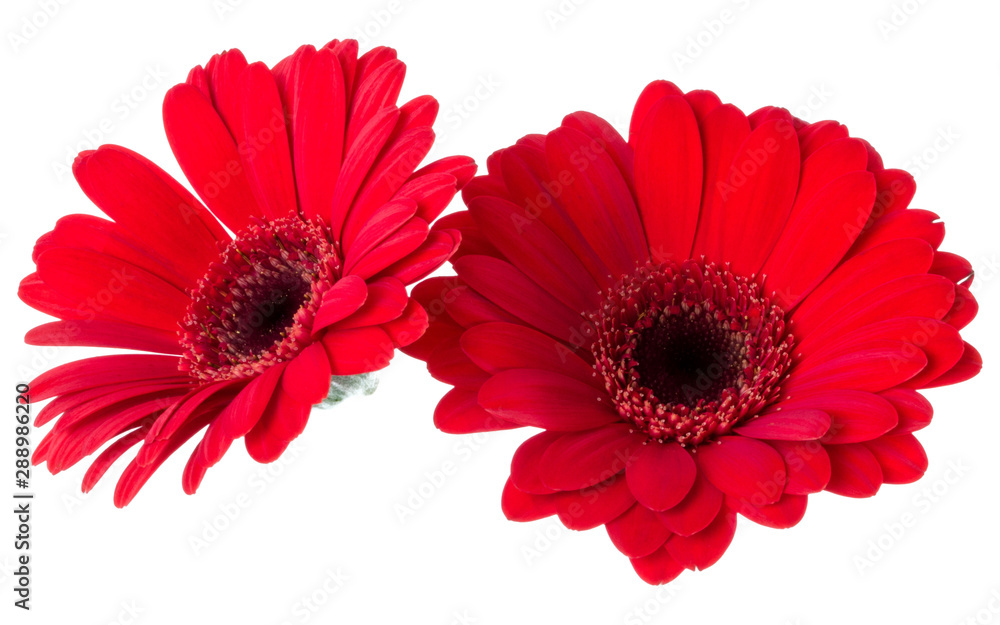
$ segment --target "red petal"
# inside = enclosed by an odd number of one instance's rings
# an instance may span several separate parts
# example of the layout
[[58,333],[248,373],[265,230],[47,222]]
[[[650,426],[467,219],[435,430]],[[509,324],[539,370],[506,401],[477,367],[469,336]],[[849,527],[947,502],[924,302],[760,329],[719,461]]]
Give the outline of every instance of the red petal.
[[247,385],[240,393],[219,415],[209,426],[205,433],[202,444],[205,460],[208,466],[216,464],[228,450],[234,440],[246,435],[259,421],[276,390],[286,366],[283,362],[266,371]]
[[465,434],[510,429],[517,426],[501,419],[485,411],[479,406],[477,397],[478,389],[457,387],[445,394],[436,406],[433,417],[435,426],[444,432],[451,434]]
[[282,389],[298,402],[312,406],[326,398],[329,392],[331,373],[329,360],[323,347],[322,343],[313,343],[307,347],[289,363],[282,377]]
[[243,97],[242,122],[246,144],[241,146],[249,184],[266,216],[273,219],[293,214],[297,211],[296,190],[284,111],[274,78],[266,66],[258,62],[249,65],[240,80]]
[[67,248],[53,248],[43,253],[38,260],[38,274],[45,283],[59,294],[78,302],[78,309],[92,316],[96,313],[128,323],[175,331],[178,323],[184,316],[190,300],[184,292],[145,270],[119,259],[84,250]]
[[848,310],[834,313],[809,333],[801,334],[793,324],[792,332],[803,337],[797,348],[807,354],[813,346],[827,342],[832,337],[843,335],[861,327],[896,317],[905,316],[940,318],[950,307],[954,299],[954,284],[943,277],[929,274],[905,276],[879,286],[861,295],[852,301]]
[[191,85],[180,84],[168,91],[163,102],[163,116],[166,133],[171,148],[184,174],[200,197],[218,218],[235,233],[248,227],[253,216],[264,216],[249,184],[236,142],[207,96]]
[[691,570],[704,570],[718,561],[731,543],[736,531],[736,515],[723,506],[714,521],[703,530],[690,536],[672,536],[667,542],[664,549],[680,564]]
[[[154,274],[185,293],[192,282],[178,268],[144,244],[141,240],[114,222],[91,215],[72,214],[60,218],[52,231],[40,236],[32,251],[32,260],[37,263],[43,253],[54,248],[71,248],[89,251],[122,260]],[[68,314],[60,312],[61,318],[91,318],[91,314],[81,314],[74,310]],[[67,308],[76,309],[78,302],[69,300]]]
[[837,265],[851,246],[868,217],[875,197],[875,180],[869,172],[855,172],[843,176],[824,187],[793,221],[788,223],[774,249],[761,270],[767,277],[767,290],[777,292],[776,302],[785,309],[791,308],[817,286]]
[[970,344],[966,342],[964,345],[965,349],[961,358],[956,365],[939,377],[925,384],[923,388],[933,388],[958,383],[970,379],[976,375],[981,371],[983,363],[982,358],[978,351]]
[[822,491],[829,481],[831,473],[831,466],[829,457],[823,445],[815,441],[803,442],[781,441],[772,441],[771,445],[781,454],[785,463],[788,476],[785,488],[785,494],[794,495],[805,495]]
[[494,374],[504,370],[524,368],[538,368],[562,374],[603,389],[603,382],[597,379],[592,367],[564,344],[524,325],[502,322],[487,322],[472,327],[461,336],[461,348],[476,364],[489,373]]
[[313,336],[332,324],[349,316],[359,309],[366,300],[368,292],[366,282],[357,276],[349,275],[337,281],[323,296],[322,302],[314,318],[312,332]]
[[975,298],[966,286],[960,285],[956,285],[955,290],[955,300],[951,308],[942,319],[944,321],[957,329],[961,329],[968,325],[977,315],[979,308],[978,303]]
[[906,276],[925,273],[930,266],[935,251],[924,241],[917,239],[902,239],[885,243],[845,261],[796,308],[792,315],[791,329],[798,336],[806,336],[827,319],[842,315],[841,311],[859,297],[875,288],[899,278]]
[[727,500],[732,506],[734,510],[755,523],[777,529],[785,529],[795,526],[804,516],[807,504],[807,495],[794,495],[785,493],[776,503],[762,506],[757,506],[745,501]]
[[844,496],[858,498],[870,497],[876,494],[883,481],[883,474],[879,463],[874,454],[861,444],[846,444],[844,445],[831,445],[826,447],[831,463],[831,477],[825,490]]
[[585,430],[619,421],[620,417],[613,409],[607,396],[593,387],[572,378],[548,371],[532,369],[514,369],[501,372],[491,377],[479,390],[479,403],[485,409],[503,419],[518,424],[562,431]]
[[333,195],[331,224],[335,235],[339,238],[344,222],[361,184],[389,137],[399,117],[398,109],[394,107],[387,107],[371,118],[361,130],[355,141],[348,137],[348,148],[345,154]]
[[566,491],[583,489],[605,481],[624,471],[632,455],[641,444],[645,437],[630,433],[630,426],[625,424],[614,424],[587,431],[568,433],[551,442],[541,458],[539,469],[543,484],[552,490]]
[[966,259],[956,254],[951,253],[938,250],[934,254],[934,259],[929,272],[945,276],[957,284],[963,285],[969,287],[974,273],[971,263]]
[[491,257],[481,256],[465,256],[454,261],[453,265],[460,278],[479,293],[502,308],[533,326],[559,339],[572,343],[575,337],[579,342],[580,336],[592,336],[593,328],[580,312],[568,308],[510,264]]
[[703,120],[709,113],[722,104],[720,99],[715,93],[705,90],[694,90],[684,94],[685,99],[687,100],[699,121]]
[[821,410],[830,416],[831,420],[829,431],[823,439],[823,443],[836,444],[858,442],[875,438],[892,429],[897,424],[897,414],[889,402],[876,394],[849,389],[826,391],[794,397],[781,403],[782,408],[791,410],[806,409]]
[[461,282],[456,280],[457,285],[445,291],[437,302],[439,304],[443,303],[445,310],[454,322],[466,328],[470,329],[482,324],[490,323],[499,321],[523,325],[518,318],[508,313],[485,298]]
[[257,424],[245,435],[245,445],[250,456],[260,463],[268,463],[277,460],[287,447],[304,429],[308,421],[311,405],[299,402],[279,388],[274,394]]
[[888,214],[874,221],[855,242],[849,255],[853,256],[880,244],[891,240],[905,238],[916,238],[923,239],[936,250],[944,239],[944,226],[938,215],[929,211],[917,209],[907,209]]
[[724,436],[708,444],[699,447],[696,456],[699,468],[714,485],[727,494],[763,505],[775,502],[781,495],[786,479],[786,471],[781,455],[771,446],[763,442],[739,436]]
[[928,458],[922,446],[912,434],[902,434],[894,436],[886,436],[864,443],[865,447],[873,454],[881,467],[884,482],[891,484],[908,484],[916,481],[924,475],[928,467]]
[[394,273],[395,269],[390,266],[417,250],[428,240],[429,232],[429,225],[421,219],[414,217],[409,220],[372,250],[361,258],[357,262],[351,269],[351,273],[367,279],[381,272]]
[[631,559],[631,563],[638,576],[648,584],[656,585],[669,583],[675,579],[686,569],[669,554],[665,548],[662,548],[645,557]]
[[675,442],[663,443],[649,442],[636,453],[626,471],[626,476],[631,492],[642,505],[654,511],[662,511],[678,506],[691,491],[698,473],[697,467],[689,452]]
[[644,88],[637,100],[632,113],[629,132],[629,143],[634,146],[637,141],[637,135],[651,108],[665,96],[682,96],[683,92],[671,82],[663,80],[658,80],[650,83]]
[[[386,48],[375,48],[360,58],[348,124],[347,145],[353,149],[360,139],[365,124],[384,110],[395,105],[400,91],[405,73],[405,65],[394,58],[396,51]],[[367,59],[373,59],[371,65],[366,65]]]
[[828,184],[844,175],[856,171],[865,171],[867,163],[867,154],[863,141],[844,137],[825,144],[803,160],[798,190],[789,218],[789,222],[794,221],[821,190]]
[[730,167],[737,153],[751,132],[746,116],[737,107],[727,104],[718,107],[700,121],[704,158],[704,180],[701,202],[702,206],[693,249],[693,257],[704,255],[717,258],[720,252],[725,224],[723,217],[725,213],[725,203],[719,191],[719,186],[726,183],[730,172]]
[[82,189],[95,204],[121,227],[133,235],[171,265],[192,284],[204,274],[206,268],[218,255],[216,244],[229,239],[224,229],[193,195],[164,171],[140,155],[124,148],[108,145],[91,152],[80,153],[72,169]]
[[881,392],[879,395],[890,402],[898,414],[898,425],[889,433],[894,434],[908,433],[919,430],[930,424],[933,414],[933,408],[929,401],[917,392],[910,389],[896,388]]
[[239,50],[233,49],[222,53],[213,57],[205,67],[205,71],[208,76],[210,91],[213,103],[230,132],[238,142],[243,141],[243,126],[241,121],[243,92],[239,89],[240,78],[249,66],[243,54]]
[[733,430],[742,436],[758,439],[785,440],[798,441],[819,439],[829,430],[831,422],[831,416],[821,410],[811,409],[795,409],[783,410],[758,415]]
[[718,221],[711,226],[714,236],[710,234],[705,240],[707,257],[711,260],[730,263],[734,272],[743,275],[756,274],[772,250],[779,241],[798,188],[800,160],[798,140],[791,123],[783,119],[775,119],[762,124],[753,130],[735,154],[726,176],[717,182],[716,191],[721,202],[713,216]]
[[501,505],[504,516],[509,520],[520,522],[528,522],[551,516],[557,512],[556,506],[559,495],[534,495],[522,492],[515,487],[509,478],[504,487],[501,499]]
[[558,197],[558,189],[553,181],[558,179],[550,175],[544,152],[539,148],[533,148],[523,144],[518,144],[502,151],[499,161],[502,169],[503,184],[509,193],[510,198],[514,203],[524,207],[569,246],[595,279],[605,287],[611,286],[610,271],[570,218]]
[[92,357],[70,362],[53,368],[39,375],[30,383],[32,400],[36,402],[52,397],[91,388],[108,386],[119,383],[173,378],[183,380],[186,376],[181,375],[177,368],[178,359],[174,356],[149,355],[144,354],[129,354]]
[[381,243],[387,239],[410,221],[417,212],[417,204],[411,200],[404,199],[390,202],[381,206],[364,224],[360,226],[357,233],[350,240],[344,239],[342,243],[343,247],[346,251],[344,262],[344,273],[352,273],[359,261],[371,252]]
[[404,347],[410,345],[422,337],[429,326],[429,318],[423,307],[413,299],[409,299],[403,313],[397,318],[385,323],[380,326],[390,337],[396,347]]
[[403,312],[409,300],[404,285],[397,278],[387,277],[375,280],[367,284],[368,295],[362,306],[355,312],[335,324],[334,329],[341,330],[377,325],[397,319]]
[[433,350],[427,361],[428,372],[437,380],[457,386],[478,387],[488,380],[490,376],[472,362],[462,349],[457,340],[443,343]]
[[453,175],[442,173],[431,173],[413,177],[399,188],[392,199],[409,199],[415,201],[418,207],[416,215],[429,222],[437,218],[444,210],[455,196],[457,189],[457,181]]
[[923,351],[904,341],[882,341],[874,346],[835,356],[824,362],[801,363],[793,368],[782,390],[792,395],[830,389],[851,389],[876,392],[890,388],[912,379],[928,365],[928,359]]
[[510,479],[517,488],[523,492],[542,495],[560,492],[543,484],[540,472],[540,463],[543,455],[550,445],[564,435],[559,432],[543,431],[526,440],[517,448],[512,458]]
[[542,223],[521,208],[505,200],[493,197],[480,197],[470,202],[470,212],[482,230],[511,263],[531,279],[571,308],[577,310],[594,310],[600,302],[599,288],[585,267],[566,244]]
[[331,363],[331,375],[352,375],[371,372],[381,369],[388,365],[394,354],[394,349],[391,339],[380,327],[366,327],[357,329],[330,331],[321,339]]
[[653,260],[660,263],[671,258],[679,262],[689,257],[698,223],[704,173],[702,147],[697,121],[690,106],[684,98],[679,96],[667,96],[660,99],[649,109],[635,139],[635,185],[639,208]]
[[434,271],[455,254],[461,241],[461,236],[457,230],[438,230],[441,224],[440,220],[429,233],[423,243],[407,255],[381,271],[380,276],[392,276],[407,284],[421,280]]
[[568,529],[577,530],[591,529],[614,520],[627,511],[635,502],[626,484],[623,473],[606,482],[578,491],[561,493],[555,496],[558,516],[560,520]]
[[616,274],[632,271],[636,261],[643,262],[647,257],[648,250],[643,233],[643,227],[630,190],[612,159],[607,155],[603,140],[594,139],[573,128],[561,127],[548,134],[545,140],[545,156],[550,172],[560,172],[556,181],[558,196],[567,209],[567,214],[595,251]]
[[346,127],[346,90],[342,69],[336,56],[331,49],[322,49],[314,55],[299,78],[293,107],[294,169],[302,212],[308,218],[328,219],[333,205],[333,195],[344,149],[344,135]]
[[611,540],[615,546],[622,554],[632,558],[639,558],[649,555],[661,547],[671,535],[670,531],[661,522],[658,515],[639,504],[637,504],[616,519],[606,524],[606,529]]
[[[407,129],[400,134],[391,137],[379,158],[375,161],[363,184],[359,189],[350,213],[345,221],[342,236],[345,243],[351,241],[358,230],[370,217],[378,213],[414,171],[419,163],[428,153],[434,140],[434,133],[428,126]],[[402,118],[396,124],[403,124],[407,121]]]
[[82,492],[87,493],[91,491],[93,487],[104,475],[109,468],[127,451],[135,445],[143,440],[145,433],[144,429],[138,428],[122,436],[104,450],[89,467],[83,479],[81,488]]
[[913,176],[907,172],[896,169],[874,170],[878,187],[877,199],[870,218],[869,225],[882,216],[907,208],[916,192],[916,184]]
[[562,126],[573,128],[582,132],[604,146],[606,152],[620,172],[625,182],[631,190],[634,177],[633,150],[610,123],[596,115],[583,111],[579,111],[563,117]]
[[724,496],[705,476],[700,470],[691,489],[683,501],[669,510],[660,513],[661,520],[673,533],[683,536],[690,536],[705,529],[716,517],[723,504]]
[[120,322],[94,319],[96,320],[76,320],[52,322],[35,327],[26,334],[24,340],[29,345],[83,346],[110,347],[179,355],[181,352],[175,332]]

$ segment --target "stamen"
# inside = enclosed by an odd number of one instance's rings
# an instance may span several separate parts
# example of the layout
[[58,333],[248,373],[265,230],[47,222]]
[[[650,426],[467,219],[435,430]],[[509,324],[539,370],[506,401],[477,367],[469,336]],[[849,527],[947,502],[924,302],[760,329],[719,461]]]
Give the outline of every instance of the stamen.
[[234,379],[260,373],[275,364],[292,358],[311,342],[310,333],[312,322],[323,295],[340,276],[340,264],[335,244],[326,226],[292,217],[267,222],[257,220],[238,235],[224,250],[190,294],[191,303],[181,324],[180,343],[185,349],[179,368],[202,380]]
[[710,263],[688,260],[681,263],[647,264],[607,293],[601,310],[592,316],[599,335],[593,346],[596,372],[601,375],[621,417],[657,442],[677,441],[682,445],[696,445],[730,431],[736,425],[777,398],[795,339],[785,332],[784,312],[761,294],[758,283]]

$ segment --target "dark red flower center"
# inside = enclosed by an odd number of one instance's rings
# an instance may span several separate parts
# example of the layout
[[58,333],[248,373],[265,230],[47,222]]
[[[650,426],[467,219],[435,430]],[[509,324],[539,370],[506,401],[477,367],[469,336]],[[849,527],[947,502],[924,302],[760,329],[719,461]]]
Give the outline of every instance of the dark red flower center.
[[323,295],[339,277],[340,266],[335,244],[326,226],[291,217],[268,222],[258,221],[241,232],[223,251],[191,293],[191,303],[181,324],[180,341],[185,350],[179,367],[200,379],[211,380],[239,378],[262,372],[272,365],[292,358],[311,342],[310,333],[312,322]]
[[790,360],[793,337],[785,332],[784,312],[761,294],[758,283],[710,263],[688,260],[679,264],[672,262],[642,267],[607,294],[601,310],[593,316],[599,334],[592,348],[595,358],[595,369],[602,377],[620,415],[655,441],[677,440],[682,445],[695,445],[725,433],[775,399]]

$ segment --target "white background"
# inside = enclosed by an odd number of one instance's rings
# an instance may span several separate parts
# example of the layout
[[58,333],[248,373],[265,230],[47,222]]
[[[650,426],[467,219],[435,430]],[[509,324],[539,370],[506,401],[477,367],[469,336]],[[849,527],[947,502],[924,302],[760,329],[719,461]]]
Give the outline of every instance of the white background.
[[[512,452],[528,431],[472,437],[447,437],[432,426],[431,411],[446,387],[430,379],[420,362],[398,355],[375,395],[314,415],[296,450],[273,469],[282,473],[267,484],[239,444],[209,474],[196,497],[184,496],[179,483],[187,447],[166,463],[127,510],[114,509],[111,498],[118,465],[90,496],[79,495],[82,465],[56,477],[34,472],[32,613],[12,608],[13,518],[8,512],[0,523],[0,621],[64,624],[291,623],[746,623],[791,624],[1000,622],[1000,588],[998,514],[997,332],[991,327],[1000,294],[996,185],[1000,131],[997,120],[1000,5],[982,1],[854,0],[820,4],[778,0],[623,3],[610,0],[482,3],[426,0],[315,2],[180,0],[166,3],[5,0],[0,24],[3,72],[0,239],[4,327],[1,383],[13,413],[14,384],[54,365],[96,352],[88,349],[45,350],[22,345],[23,332],[46,319],[15,299],[17,281],[31,271],[31,244],[63,214],[95,211],[60,165],[93,140],[128,145],[180,177],[162,131],[159,105],[166,90],[217,51],[239,46],[250,59],[274,63],[301,44],[368,34],[361,46],[392,45],[409,67],[402,99],[429,92],[442,102],[434,157],[463,152],[483,163],[490,152],[530,132],[548,132],[568,112],[590,109],[625,129],[634,99],[649,80],[666,77],[685,89],[710,88],[745,110],[777,104],[811,120],[836,118],[880,149],[888,166],[908,168],[920,180],[915,206],[938,211],[949,227],[944,249],[963,253],[978,270],[974,290],[985,312],[963,333],[987,359],[983,374],[968,384],[928,393],[937,410],[933,424],[919,435],[932,461],[926,477],[914,486],[887,486],[870,501],[814,495],[804,522],[787,531],[770,530],[745,522],[721,562],[704,573],[686,573],[664,590],[644,585],[601,530],[573,534],[551,519],[524,525],[504,520],[498,502]],[[13,487],[13,418],[0,422],[0,497],[9,498]],[[400,521],[397,508],[448,462],[455,468],[413,514]],[[916,521],[895,539],[886,530],[908,514]],[[312,595],[325,603],[313,612],[299,602]],[[970,467],[950,483],[949,462]],[[221,514],[249,500],[231,523]],[[215,538],[198,551],[191,538]],[[859,569],[859,557],[878,559]],[[226,529],[205,534],[212,522]]]

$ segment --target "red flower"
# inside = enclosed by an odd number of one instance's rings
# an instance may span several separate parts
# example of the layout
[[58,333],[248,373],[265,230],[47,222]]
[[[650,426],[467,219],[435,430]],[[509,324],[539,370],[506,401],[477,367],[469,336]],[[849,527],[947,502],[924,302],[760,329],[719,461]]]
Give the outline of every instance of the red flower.
[[458,277],[426,279],[413,292],[431,314],[430,330],[405,351],[427,361],[432,376],[455,386],[436,407],[435,424],[445,432],[462,433],[530,426],[543,428],[516,451],[501,502],[507,518],[524,522],[555,514],[567,528],[582,530],[604,525],[613,542],[647,583],[667,583],[685,569],[702,569],[717,562],[734,537],[737,514],[768,527],[789,528],[803,517],[808,495],[824,490],[850,497],[872,497],[883,483],[909,483],[923,475],[928,461],[913,432],[929,424],[932,407],[917,390],[955,383],[977,374],[981,356],[958,335],[978,310],[970,291],[972,266],[960,256],[938,250],[945,232],[935,213],[907,208],[916,188],[911,175],[884,167],[878,153],[835,121],[807,124],[779,108],[767,107],[747,116],[708,91],[683,93],[670,83],[654,82],[638,98],[627,143],[602,118],[575,112],[548,135],[530,135],[489,157],[488,174],[473,179],[463,192],[469,211],[447,216],[440,223],[460,230],[464,241],[452,261]]
[[125,506],[160,465],[188,439],[205,430],[184,471],[183,486],[191,494],[237,438],[244,437],[248,453],[259,462],[273,462],[304,429],[312,406],[327,398],[332,376],[354,376],[385,367],[397,347],[413,342],[426,329],[427,315],[404,289],[449,258],[459,242],[457,231],[428,226],[474,173],[476,165],[466,157],[445,158],[415,171],[432,146],[437,102],[427,95],[396,106],[406,68],[391,48],[376,48],[358,58],[357,41],[345,40],[316,49],[306,45],[270,69],[262,63],[249,64],[237,49],[216,56],[167,93],[163,110],[167,138],[182,170],[205,205],[155,164],[122,147],[105,146],[78,156],[73,171],[83,191],[111,220],[84,215],[68,215],[38,241],[33,254],[38,270],[23,280],[18,294],[28,305],[62,320],[35,327],[25,339],[33,345],[82,345],[130,349],[148,353],[91,357],[48,370],[30,385],[33,401],[55,397],[36,417],[38,427],[62,415],[35,452],[34,461],[57,473],[107,445],[88,470],[82,486],[87,492],[123,453],[141,442],[138,453],[121,475],[115,494],[115,505]]

